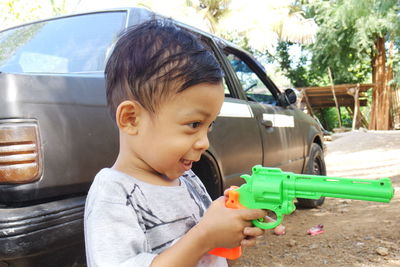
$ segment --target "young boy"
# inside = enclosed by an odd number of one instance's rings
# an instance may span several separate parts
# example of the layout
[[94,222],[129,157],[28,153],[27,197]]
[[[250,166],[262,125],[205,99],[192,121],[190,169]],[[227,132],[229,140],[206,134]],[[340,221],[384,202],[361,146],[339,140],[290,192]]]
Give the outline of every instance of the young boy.
[[206,49],[195,36],[165,20],[151,20],[128,31],[119,39],[106,66],[107,98],[111,113],[119,129],[120,141],[119,154],[112,168],[106,168],[97,173],[88,195],[85,210],[85,239],[88,266],[227,266],[226,259],[208,254],[212,248],[254,245],[256,237],[262,234],[262,230],[251,226],[251,220],[266,216],[263,210],[238,210],[225,208],[224,197],[212,202],[199,178],[191,171],[192,163],[198,160],[209,145],[208,135],[223,103],[224,91],[222,84],[222,71],[212,53]]

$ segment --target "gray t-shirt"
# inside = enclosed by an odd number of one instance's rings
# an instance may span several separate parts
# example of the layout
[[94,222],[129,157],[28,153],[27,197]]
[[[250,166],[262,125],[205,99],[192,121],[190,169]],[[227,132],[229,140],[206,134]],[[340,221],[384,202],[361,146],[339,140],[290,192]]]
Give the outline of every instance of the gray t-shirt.
[[[146,183],[118,171],[106,168],[100,171],[96,176],[88,194],[85,209],[84,224],[87,266],[149,266],[155,256],[169,247],[199,222],[205,211],[210,204],[211,200],[199,178],[191,171],[186,172],[180,178],[180,185],[171,187],[167,186],[159,186]],[[223,258],[206,254],[197,265],[204,266],[226,267],[228,262]]]

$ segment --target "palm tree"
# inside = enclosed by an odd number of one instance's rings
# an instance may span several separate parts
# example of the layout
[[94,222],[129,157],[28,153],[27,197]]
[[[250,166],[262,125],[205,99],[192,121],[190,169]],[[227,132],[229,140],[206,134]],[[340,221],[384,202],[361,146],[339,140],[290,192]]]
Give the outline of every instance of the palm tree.
[[293,5],[293,0],[249,0],[245,1],[241,0],[173,0],[167,1],[148,0],[144,1],[139,1],[139,4],[159,13],[176,18],[184,22],[228,39],[247,39],[250,47],[257,50],[262,51],[268,50],[273,51],[273,47],[280,41],[289,41],[297,43],[309,43],[313,41],[317,27],[312,19],[306,19],[302,16],[302,12],[297,6]]
[[221,21],[221,23],[228,33],[241,34],[247,38],[251,47],[261,51],[267,50],[271,53],[276,50],[273,48],[281,41],[289,41],[295,43],[308,43],[313,42],[317,27],[316,23],[311,19],[305,19],[302,11],[298,5],[295,5],[293,0],[256,0],[246,1],[234,0],[231,4],[229,13]]

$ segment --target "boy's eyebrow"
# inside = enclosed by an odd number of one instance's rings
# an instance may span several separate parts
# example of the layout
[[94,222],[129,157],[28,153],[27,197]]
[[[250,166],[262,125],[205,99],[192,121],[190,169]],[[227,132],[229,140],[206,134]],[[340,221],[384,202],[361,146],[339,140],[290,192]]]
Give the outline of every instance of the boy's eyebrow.
[[206,117],[210,117],[211,115],[211,113],[206,110],[197,108],[184,114],[186,116],[188,116],[200,114]]

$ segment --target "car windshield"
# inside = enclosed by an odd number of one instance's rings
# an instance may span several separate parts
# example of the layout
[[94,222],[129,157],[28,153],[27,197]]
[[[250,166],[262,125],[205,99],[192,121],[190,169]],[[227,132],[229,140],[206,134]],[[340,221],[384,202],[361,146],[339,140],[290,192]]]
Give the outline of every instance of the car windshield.
[[81,16],[73,16],[25,25],[20,27],[0,32],[0,71],[4,72],[47,73],[74,73],[104,71],[105,61],[112,45],[119,33],[124,28],[126,17],[126,12],[105,12]]

